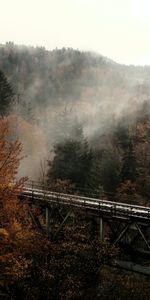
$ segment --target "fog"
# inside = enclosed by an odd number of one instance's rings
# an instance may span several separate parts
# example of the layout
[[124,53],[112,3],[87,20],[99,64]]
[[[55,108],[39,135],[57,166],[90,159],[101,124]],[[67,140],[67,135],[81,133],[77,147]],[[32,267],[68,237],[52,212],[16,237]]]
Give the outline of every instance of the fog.
[[22,161],[19,174],[37,180],[47,172],[47,163],[53,156],[52,150],[55,143],[69,137],[74,138],[73,128],[75,124],[82,127],[84,136],[89,142],[94,144],[94,139],[100,139],[102,135],[112,132],[117,123],[123,121],[127,117],[129,122],[135,122],[138,113],[146,101],[149,104],[150,94],[150,90],[148,82],[150,73],[150,67],[140,67],[120,65],[105,57],[94,53],[76,51],[72,49],[60,49],[49,52],[42,48],[24,47],[19,47],[12,44],[6,45],[4,53],[0,51],[0,67],[6,74],[9,80],[13,84],[17,97],[16,105],[12,107],[10,113],[14,113],[17,117],[16,135],[22,143],[23,147],[23,153],[26,157]]

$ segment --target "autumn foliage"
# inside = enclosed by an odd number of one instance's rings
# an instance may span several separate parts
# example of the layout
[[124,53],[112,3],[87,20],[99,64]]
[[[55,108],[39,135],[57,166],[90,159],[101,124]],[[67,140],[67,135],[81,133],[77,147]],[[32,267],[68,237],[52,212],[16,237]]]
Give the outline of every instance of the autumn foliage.
[[10,134],[8,120],[3,117],[0,121],[0,241],[1,239],[0,248],[0,267],[1,271],[0,282],[0,289],[4,290],[10,293],[14,285],[16,285],[27,277],[31,277],[31,270],[33,270],[33,263],[37,257],[40,258],[40,263],[43,262],[43,267],[47,251],[47,244],[44,239],[38,234],[40,233],[34,231],[31,220],[29,216],[29,208],[27,203],[22,203],[18,198],[18,196],[21,191],[26,180],[26,178],[17,179],[17,173],[21,156],[21,145],[19,141],[11,139]]
[[45,299],[71,299],[80,297],[84,289],[92,276],[93,277],[101,261],[105,247],[100,247],[101,251],[97,250],[93,247],[89,241],[88,229],[86,224],[79,225],[71,223],[63,227],[61,234],[58,239],[50,240],[43,234],[34,229],[29,213],[30,208],[27,201],[21,201],[18,196],[23,188],[26,178],[17,179],[17,173],[21,156],[21,145],[19,141],[13,139],[10,134],[8,120],[6,119],[0,119],[0,126],[1,137],[0,142],[0,238],[1,242],[0,247],[0,266],[1,270],[0,283],[0,292],[4,292],[13,299],[41,299],[42,296]]
[[[18,171],[20,160],[22,159],[21,148],[21,143],[14,139],[10,131],[10,126],[8,119],[2,118],[0,120],[0,272],[0,291],[12,299],[52,299],[56,300],[87,299],[91,299],[87,292],[89,288],[94,286],[99,279],[98,277],[100,266],[108,262],[110,258],[115,258],[118,253],[118,249],[110,245],[108,241],[100,242],[94,232],[91,221],[79,212],[72,211],[72,215],[62,227],[59,233],[52,237],[42,234],[36,229],[33,226],[29,211],[30,207],[28,201],[23,201],[17,196],[21,193],[27,178],[18,179]],[[120,184],[116,192],[119,200],[124,202],[128,202],[131,196],[136,203],[138,199],[136,192],[136,184],[130,180],[126,180]],[[70,189],[74,190],[74,186],[69,180],[58,180],[54,183],[51,183],[53,189],[58,189],[66,192]],[[51,217],[56,219],[52,227],[56,234],[62,223],[62,219],[58,219],[58,210],[56,215]],[[67,211],[61,210],[60,217],[66,217]],[[121,291],[124,287],[121,280],[120,287]],[[98,192],[102,194],[104,191],[99,188]],[[133,288],[129,285],[129,292]],[[109,277],[106,282],[109,283]],[[126,289],[128,288],[126,280]],[[43,221],[44,223],[44,217],[42,214]]]

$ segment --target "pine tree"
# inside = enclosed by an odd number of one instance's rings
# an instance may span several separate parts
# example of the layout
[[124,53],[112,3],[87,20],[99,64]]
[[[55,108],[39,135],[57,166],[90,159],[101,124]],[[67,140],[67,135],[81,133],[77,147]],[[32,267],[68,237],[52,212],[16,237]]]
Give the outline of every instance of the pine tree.
[[135,181],[137,175],[136,168],[136,161],[134,148],[132,140],[130,139],[128,144],[128,148],[124,151],[123,161],[122,172],[122,181],[128,180]]
[[48,174],[48,178],[50,179],[51,178],[56,180],[58,179],[65,180],[69,180],[77,186],[80,187],[84,187],[86,182],[86,179],[89,173],[90,166],[92,157],[91,156],[91,152],[88,147],[87,142],[83,139],[82,141],[78,141],[73,139],[68,139],[64,141],[56,144],[54,148],[54,156],[55,154],[53,161],[49,162],[49,166],[50,166]]
[[118,159],[117,154],[114,150],[115,149],[109,149],[105,150],[102,157],[101,170],[100,175],[101,179],[101,183],[103,187],[106,192],[115,192],[116,189],[119,183],[120,171],[120,167]]
[[0,71],[0,115],[3,116],[8,114],[9,112],[10,107],[12,103],[14,95],[13,90],[6,77],[2,71]]

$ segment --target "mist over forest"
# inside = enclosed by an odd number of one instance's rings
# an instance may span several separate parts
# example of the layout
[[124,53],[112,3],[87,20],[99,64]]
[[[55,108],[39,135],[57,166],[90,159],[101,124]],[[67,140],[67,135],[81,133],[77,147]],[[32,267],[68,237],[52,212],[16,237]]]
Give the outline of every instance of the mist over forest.
[[[94,189],[100,186],[107,192],[115,192],[122,182],[130,180],[137,184],[139,190],[138,193],[146,195],[150,180],[149,172],[146,166],[149,162],[145,154],[149,148],[149,131],[150,121],[149,116],[150,88],[149,83],[150,67],[146,66],[120,65],[108,58],[95,53],[85,52],[68,48],[56,49],[48,52],[45,48],[37,47],[17,46],[10,42],[0,46],[0,69],[6,76],[13,90],[13,100],[7,107],[7,114],[16,120],[14,132],[23,144],[23,152],[25,156],[20,169],[20,175],[26,175],[31,179],[39,180],[43,176],[47,177],[47,172],[51,173],[48,169],[53,159],[54,163],[52,167],[54,179],[69,180],[79,186],[79,182],[73,180],[75,175],[61,174],[60,170],[56,172],[60,161],[55,161],[60,150],[55,146],[61,143],[72,141],[86,140],[88,152],[92,151],[91,165],[88,172],[93,173],[94,178],[89,182],[85,181],[81,187],[88,187]],[[123,169],[133,156],[136,162],[129,175],[122,175]],[[145,171],[146,177],[145,190],[141,193],[140,186]],[[72,156],[71,162],[75,160]],[[79,170],[83,169],[79,165]],[[80,174],[76,175],[80,179]]]
[[[97,53],[85,52],[69,48],[56,49],[51,52],[42,47],[29,47],[9,42],[0,46],[0,203],[0,226],[1,252],[0,263],[2,270],[0,285],[0,298],[5,299],[50,299],[55,300],[90,299],[125,299],[134,300],[149,299],[149,277],[136,275],[109,266],[110,262],[119,258],[139,263],[144,254],[148,255],[149,245],[149,230],[148,223],[141,222],[143,211],[136,207],[140,220],[140,226],[134,222],[132,206],[122,205],[125,203],[149,207],[150,173],[150,66],[121,65]],[[100,203],[107,203],[98,200],[99,212],[98,217],[94,213],[95,198],[122,203],[120,207],[127,207],[121,218],[116,215],[116,203],[112,202],[114,213],[110,207],[112,216],[105,225],[106,237],[100,238],[101,225]],[[45,198],[51,191],[55,191],[67,194],[70,199],[63,207],[58,199],[51,202],[50,198]],[[82,212],[82,205],[71,206],[72,194],[90,198],[93,204],[88,204]],[[28,193],[23,196],[25,184],[29,184],[27,179],[40,181],[40,189],[32,190],[30,185]],[[140,259],[138,255],[139,248],[145,241],[144,250]],[[132,231],[132,239],[126,235],[128,229]],[[149,268],[149,261],[144,261],[142,266]],[[41,187],[48,188],[47,194],[41,191]],[[35,203],[33,194],[36,190],[37,198]],[[113,237],[119,233],[118,239],[114,242]],[[127,217],[128,207],[132,208]]]

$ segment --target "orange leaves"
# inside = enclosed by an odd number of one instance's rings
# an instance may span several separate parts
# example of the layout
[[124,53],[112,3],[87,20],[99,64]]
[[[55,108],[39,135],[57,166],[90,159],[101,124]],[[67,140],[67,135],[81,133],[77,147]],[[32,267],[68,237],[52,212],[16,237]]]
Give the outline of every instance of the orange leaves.
[[20,203],[18,199],[18,194],[21,190],[26,179],[22,178],[17,181],[16,178],[17,173],[21,157],[21,145],[18,140],[14,140],[10,134],[9,123],[6,118],[1,118],[0,121],[0,237],[1,241],[0,246],[0,257],[1,273],[0,284],[5,287],[25,275],[27,269],[30,264],[31,259],[26,255],[33,251],[31,251],[33,239],[35,239],[35,235],[31,227],[31,221],[28,214],[28,205]]
[[19,161],[20,161],[19,157],[21,153],[21,144],[18,140],[12,141],[11,140],[10,135],[10,131],[8,125],[8,120],[5,118],[1,118],[0,121],[0,187],[2,187],[2,185],[6,187],[8,184],[9,188],[11,183],[12,184],[15,177],[16,176],[19,165]]

